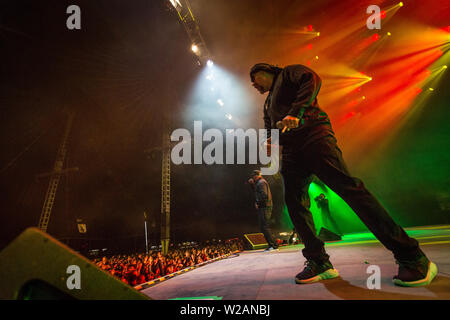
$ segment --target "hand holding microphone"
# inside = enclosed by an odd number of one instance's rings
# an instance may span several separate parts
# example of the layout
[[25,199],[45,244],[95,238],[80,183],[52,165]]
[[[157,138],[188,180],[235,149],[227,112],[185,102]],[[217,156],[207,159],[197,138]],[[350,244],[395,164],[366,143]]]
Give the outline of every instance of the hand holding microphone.
[[278,129],[282,129],[282,132],[280,133],[284,133],[286,130],[288,131],[293,128],[297,128],[299,125],[299,118],[287,115],[283,120],[279,121],[275,124]]

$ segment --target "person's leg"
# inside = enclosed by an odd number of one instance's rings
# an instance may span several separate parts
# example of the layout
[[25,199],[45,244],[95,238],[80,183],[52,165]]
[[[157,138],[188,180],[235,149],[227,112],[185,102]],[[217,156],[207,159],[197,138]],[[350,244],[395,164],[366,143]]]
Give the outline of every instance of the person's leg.
[[271,212],[272,208],[271,207],[267,207],[265,208],[259,208],[258,211],[258,217],[259,225],[260,229],[264,236],[269,246],[273,248],[277,248],[277,245],[273,239],[271,231],[269,224],[269,221],[271,216]]
[[274,238],[270,227],[270,219],[272,215],[272,207],[267,207],[266,210],[265,214],[266,230],[272,244],[271,246],[276,249],[278,248],[278,244]]
[[369,229],[380,241],[385,247],[393,252],[396,260],[406,260],[415,259],[424,253],[419,249],[417,240],[409,237],[401,227],[397,225],[385,209],[369,191],[365,187],[361,180],[350,175],[343,159],[341,151],[334,142],[325,140],[309,149],[309,160],[314,173],[349,205]]
[[310,201],[308,193],[309,186],[312,180],[312,176],[308,173],[297,168],[290,168],[287,166],[283,166],[281,172],[283,177],[285,201],[291,221],[306,247],[301,251],[307,260],[313,260],[319,262],[323,262],[328,261],[329,257],[324,248],[324,243],[317,236],[312,214],[309,209],[310,205]]
[[370,230],[380,241],[386,248],[392,251],[396,260],[399,265],[399,269],[398,273],[393,280],[396,285],[405,286],[419,286],[428,285],[434,278],[438,271],[437,266],[429,260],[419,247],[417,240],[409,237],[403,229],[398,225],[394,221],[388,213],[376,199],[364,186],[361,180],[350,176],[343,159],[341,152],[333,140],[326,143],[321,143],[308,153],[311,157],[310,162],[314,168],[313,170],[317,176],[341,197],[355,212]]

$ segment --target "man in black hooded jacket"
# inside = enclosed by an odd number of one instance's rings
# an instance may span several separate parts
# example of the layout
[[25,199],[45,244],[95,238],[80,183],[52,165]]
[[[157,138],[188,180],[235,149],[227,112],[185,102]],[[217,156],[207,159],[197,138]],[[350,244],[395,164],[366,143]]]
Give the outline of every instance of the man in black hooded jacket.
[[392,251],[399,266],[398,274],[393,279],[395,284],[403,286],[419,286],[429,284],[437,273],[437,266],[428,259],[419,247],[417,240],[409,237],[401,227],[396,224],[385,209],[365,187],[361,180],[351,176],[344,161],[327,114],[319,107],[317,97],[321,84],[321,79],[314,71],[302,65],[290,65],[282,69],[266,63],[258,63],[250,69],[250,76],[253,86],[262,94],[269,92],[264,105],[264,120],[268,135],[267,145],[271,147],[270,129],[282,129],[279,141],[282,150],[281,173],[283,177],[286,203],[290,217],[305,246],[302,252],[306,260],[306,266],[295,278],[296,283],[308,283],[338,277],[338,273],[329,260],[329,256],[325,251],[324,244],[316,235],[312,215],[309,210],[310,202],[308,190],[314,174],[341,197],[345,201],[386,248]]
[[260,229],[264,236],[268,244],[268,248],[264,251],[270,251],[278,249],[278,244],[273,238],[269,224],[269,221],[271,217],[273,204],[272,197],[269,185],[267,181],[261,176],[261,172],[258,170],[253,170],[251,177],[248,181],[252,187],[255,194],[255,207],[258,212],[258,222]]

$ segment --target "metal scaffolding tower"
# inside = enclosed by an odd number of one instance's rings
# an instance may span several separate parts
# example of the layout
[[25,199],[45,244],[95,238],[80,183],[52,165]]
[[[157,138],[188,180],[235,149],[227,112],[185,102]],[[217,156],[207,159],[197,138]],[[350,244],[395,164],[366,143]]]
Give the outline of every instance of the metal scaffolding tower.
[[71,129],[74,116],[74,113],[70,113],[68,119],[68,120],[63,136],[57,155],[55,163],[52,171],[38,175],[36,178],[50,177],[50,180],[39,221],[38,226],[41,231],[46,232],[48,226],[52,208],[55,200],[57,189],[61,175],[66,174],[72,171],[78,171],[79,168],[77,167],[67,169],[63,169],[63,167],[67,151],[66,146],[68,137]]
[[161,238],[162,254],[167,254],[169,246],[170,240],[170,190],[171,168],[170,163],[171,159],[170,156],[171,152],[170,147],[170,139],[168,127],[167,126],[162,135],[162,168],[161,191]]
[[162,143],[160,146],[148,149],[143,152],[151,154],[161,151],[162,158],[161,167],[161,240],[162,254],[167,254],[170,243],[170,198],[171,176],[171,152],[170,129],[171,127],[169,118],[167,116],[163,116],[163,126],[164,130],[162,134]]

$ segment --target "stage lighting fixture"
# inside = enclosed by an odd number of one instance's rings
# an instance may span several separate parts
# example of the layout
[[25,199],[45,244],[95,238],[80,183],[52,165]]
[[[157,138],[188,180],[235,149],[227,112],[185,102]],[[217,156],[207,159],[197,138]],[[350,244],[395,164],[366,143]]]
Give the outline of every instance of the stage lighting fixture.
[[224,116],[230,120],[232,119],[232,115],[231,114],[227,114]]
[[364,96],[362,96],[362,99],[365,100],[367,98]]
[[177,7],[182,7],[181,2],[180,4],[179,0],[169,0],[171,4],[172,4],[175,9],[179,8]]
[[220,99],[218,99],[217,102],[220,106],[224,106],[224,104],[222,100]]
[[316,35],[319,36],[320,36],[320,32],[317,32]]
[[389,32],[386,33],[388,34],[386,35],[391,36],[391,33]]
[[197,45],[195,44],[194,43],[191,47],[191,49],[194,53],[198,53],[199,49]]
[[320,58],[317,56],[315,56],[315,59],[318,60]]
[[403,2],[399,2],[400,3],[398,4],[401,8],[403,6]]
[[213,65],[213,61],[212,60],[208,60],[207,62],[207,66],[210,67],[214,66]]
[[434,91],[434,89],[430,87],[428,90],[430,91]]
[[441,68],[443,69],[447,69],[447,65],[445,65]]

